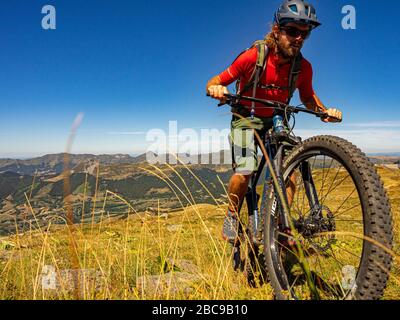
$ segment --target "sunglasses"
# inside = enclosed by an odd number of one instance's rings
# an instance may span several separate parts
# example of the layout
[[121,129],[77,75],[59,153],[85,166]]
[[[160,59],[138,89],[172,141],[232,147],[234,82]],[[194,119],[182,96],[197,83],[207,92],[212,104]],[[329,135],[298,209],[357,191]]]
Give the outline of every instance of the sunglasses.
[[282,30],[289,36],[294,38],[298,38],[300,35],[303,39],[307,39],[310,36],[311,32],[312,31],[308,30],[304,31],[294,27],[280,27],[280,30]]

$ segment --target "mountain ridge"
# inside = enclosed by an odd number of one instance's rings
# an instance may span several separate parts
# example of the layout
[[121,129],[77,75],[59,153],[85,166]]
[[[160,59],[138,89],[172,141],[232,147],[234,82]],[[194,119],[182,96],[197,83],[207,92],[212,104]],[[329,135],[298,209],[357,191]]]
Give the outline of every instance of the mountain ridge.
[[[22,174],[35,175],[33,174],[48,175],[52,175],[61,174],[64,169],[64,157],[65,153],[58,153],[56,154],[47,154],[40,157],[36,157],[22,160],[16,159],[0,159],[0,172],[4,172],[8,171]],[[97,162],[102,165],[125,164],[137,164],[147,162],[147,159],[157,158],[165,162],[172,164],[176,164],[180,163],[173,154],[163,154],[157,155],[151,151],[137,156],[132,156],[128,154],[102,154],[98,155],[92,154],[68,154],[69,167],[72,169],[77,166],[84,165],[90,166],[93,162]],[[205,164],[212,164],[214,159],[223,164],[230,164],[231,158],[227,153],[230,150],[221,150],[223,151],[207,154],[194,155],[182,154],[177,154],[180,159],[192,164],[200,164],[202,160],[207,159]]]

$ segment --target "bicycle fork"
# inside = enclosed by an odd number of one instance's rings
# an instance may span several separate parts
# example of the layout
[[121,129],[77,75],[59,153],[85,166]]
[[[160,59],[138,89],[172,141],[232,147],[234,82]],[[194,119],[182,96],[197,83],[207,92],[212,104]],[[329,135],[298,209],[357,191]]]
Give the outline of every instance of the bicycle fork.
[[[292,229],[292,226],[290,222],[290,213],[291,212],[286,212],[285,208],[290,211],[288,198],[282,170],[283,146],[280,146],[273,162],[274,171],[275,171],[278,182],[279,188],[283,196],[283,200],[279,195],[276,195],[278,208],[279,209],[281,226],[283,231]],[[305,191],[309,204],[311,212],[315,218],[322,218],[322,214],[320,210],[316,210],[321,207],[320,206],[317,193],[311,172],[310,164],[306,160],[300,164],[300,171],[302,176],[302,180],[304,184]],[[318,216],[314,215],[318,214]]]
[[284,148],[283,146],[279,146],[278,150],[272,164],[277,180],[278,184],[278,188],[279,188],[283,197],[283,200],[279,194],[275,194],[277,201],[277,208],[280,215],[280,219],[281,227],[283,231],[290,230],[292,229],[289,220],[289,213],[285,209],[289,210],[289,203],[288,199],[282,170],[283,152]]
[[[290,230],[294,227],[297,228],[298,226],[296,222],[290,223],[290,207],[283,175],[282,168],[283,150],[283,146],[280,146],[272,164],[275,173],[278,181],[278,186],[283,196],[283,200],[276,192],[275,194],[277,201],[277,207],[282,231]],[[312,175],[310,165],[308,161],[303,161],[300,166],[300,170],[305,191],[310,207],[311,213],[314,217],[318,219],[322,218],[322,214],[321,210],[317,210],[320,208],[320,204],[318,196]]]
[[258,204],[260,196],[257,194],[256,187],[254,184],[254,179],[252,179],[252,186],[249,190],[249,191],[246,195],[246,201],[248,205],[249,220],[250,219],[252,219],[253,224],[252,222],[253,230],[250,231],[252,231],[253,239],[251,239],[254,244],[258,244],[258,237],[260,221],[259,218],[259,208]]
[[[317,192],[315,186],[311,171],[310,165],[308,161],[305,161],[301,163],[300,168],[301,173],[306,195],[308,200],[311,213],[315,218],[322,218],[322,214],[321,210],[317,210],[320,208],[320,205]],[[318,216],[314,216],[316,215],[317,212]]]
[[257,184],[262,172],[262,167],[263,169],[267,160],[263,157],[260,164],[256,174],[252,176],[251,182],[251,186],[248,191],[246,195],[246,202],[248,205],[248,209],[249,219],[252,219],[252,223],[253,229],[252,231],[253,239],[252,238],[253,243],[257,245],[261,234],[260,215],[259,207],[258,203],[259,203],[260,196],[257,192]]

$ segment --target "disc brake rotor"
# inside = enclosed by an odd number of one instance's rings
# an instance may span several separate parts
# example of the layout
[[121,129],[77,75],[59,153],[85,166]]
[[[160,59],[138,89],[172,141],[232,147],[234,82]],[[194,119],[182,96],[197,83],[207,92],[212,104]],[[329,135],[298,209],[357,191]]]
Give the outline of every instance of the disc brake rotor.
[[310,211],[308,215],[304,217],[300,217],[300,219],[296,221],[296,225],[299,233],[308,241],[312,247],[322,253],[326,252],[336,241],[335,235],[331,234],[324,235],[324,233],[333,232],[337,229],[335,224],[334,217],[331,211],[328,207],[323,205],[320,205]]

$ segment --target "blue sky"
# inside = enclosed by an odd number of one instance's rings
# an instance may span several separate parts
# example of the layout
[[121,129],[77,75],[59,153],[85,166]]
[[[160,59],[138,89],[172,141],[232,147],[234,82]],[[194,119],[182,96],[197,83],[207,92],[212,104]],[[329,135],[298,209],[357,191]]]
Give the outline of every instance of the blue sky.
[[[0,157],[26,157],[64,151],[72,123],[79,112],[84,112],[84,118],[79,128],[71,151],[75,153],[123,153],[136,154],[146,151],[145,134],[153,128],[167,129],[169,121],[177,121],[179,130],[186,128],[215,128],[221,130],[229,127],[230,116],[227,108],[216,109],[216,103],[205,96],[205,85],[208,79],[224,70],[241,51],[267,32],[274,12],[281,1],[273,0],[223,1],[195,0],[187,1],[61,0],[3,0],[0,9],[0,117]],[[347,138],[367,152],[400,152],[400,111],[399,64],[400,42],[397,23],[400,2],[392,0],[386,0],[381,12],[376,3],[362,0],[338,1],[313,0],[323,25],[313,33],[303,49],[304,56],[312,63],[314,71],[314,89],[326,105],[341,108],[346,119],[341,125],[324,124],[311,116],[298,116],[296,129],[298,135],[335,134]],[[341,25],[343,5],[351,4],[356,8],[357,30],[344,30]],[[57,30],[42,30],[42,6],[50,4],[56,8]]]

